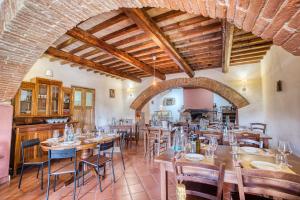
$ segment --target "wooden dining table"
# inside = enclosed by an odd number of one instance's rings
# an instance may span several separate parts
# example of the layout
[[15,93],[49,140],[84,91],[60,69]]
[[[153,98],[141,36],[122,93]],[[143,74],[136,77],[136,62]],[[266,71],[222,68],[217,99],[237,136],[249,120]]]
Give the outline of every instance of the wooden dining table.
[[[260,133],[250,130],[232,130],[236,133],[244,133],[255,134],[259,134],[259,139],[262,143],[264,148],[269,148],[269,142],[272,138],[272,137],[266,134]],[[203,135],[208,134],[212,134],[210,133],[216,134],[218,134],[222,135],[223,134],[222,130],[216,129],[209,128],[211,129],[203,130],[197,130],[195,133]],[[223,139],[223,143],[224,143],[228,142],[224,137]]]
[[81,152],[81,159],[85,159],[92,155],[93,151],[97,146],[99,144],[100,144],[113,140],[119,140],[120,136],[117,134],[108,134],[97,138],[95,137],[90,138],[86,136],[82,136],[78,137],[77,141],[72,144],[63,145],[63,139],[59,137],[59,141],[58,143],[54,143],[48,140],[41,142],[41,148],[43,151],[54,150],[61,150],[65,149],[76,148],[76,150]]
[[[215,153],[216,157],[211,161],[212,163],[217,162],[224,162],[226,166],[225,167],[225,172],[223,192],[223,199],[231,199],[231,192],[234,191],[235,185],[237,182],[237,178],[235,172],[234,163],[233,157],[231,153],[231,146],[219,145]],[[153,160],[158,163],[159,163],[160,167],[160,180],[161,196],[161,200],[168,200],[168,172],[174,172],[172,161],[174,159],[175,153],[173,150],[170,149]],[[238,160],[240,160],[242,164],[247,162],[248,164],[252,161],[263,161],[275,163],[275,156],[274,151],[270,150],[260,150],[263,152],[260,154],[256,154],[238,153]],[[296,174],[300,175],[300,158],[294,155],[290,155],[288,158],[288,163],[293,167],[289,169]],[[201,154],[204,154],[204,150],[202,148]],[[195,162],[194,160],[189,162]],[[200,160],[196,162],[201,162]]]

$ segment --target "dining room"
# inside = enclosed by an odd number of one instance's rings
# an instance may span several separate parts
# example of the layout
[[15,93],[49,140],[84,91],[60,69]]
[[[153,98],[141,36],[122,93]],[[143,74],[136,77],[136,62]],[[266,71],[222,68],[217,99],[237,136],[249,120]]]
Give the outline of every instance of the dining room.
[[0,199],[48,199],[159,200],[212,199],[216,200],[279,199],[300,199],[300,76],[300,34],[300,4],[298,0],[264,0],[250,1],[234,0],[230,1],[216,0],[117,0],[63,1],[2,0],[0,7]]

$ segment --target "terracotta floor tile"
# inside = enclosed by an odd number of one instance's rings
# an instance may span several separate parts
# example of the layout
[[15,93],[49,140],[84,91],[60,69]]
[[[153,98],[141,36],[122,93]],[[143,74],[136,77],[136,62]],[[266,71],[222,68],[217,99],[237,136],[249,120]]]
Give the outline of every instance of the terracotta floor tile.
[[150,200],[150,199],[147,194],[146,192],[141,192],[133,194],[132,195],[132,199],[135,200]]
[[141,184],[137,184],[135,185],[131,185],[129,186],[129,190],[131,194],[135,193],[139,193],[144,191],[144,189],[142,185]]
[[[106,176],[102,183],[104,191],[100,192],[97,178],[94,173],[90,173],[85,176],[85,185],[77,188],[77,198],[81,200],[87,199],[98,200],[159,200],[160,198],[160,190],[159,179],[160,173],[158,164],[144,158],[143,152],[142,141],[137,149],[133,144],[132,148],[126,148],[124,155],[126,169],[124,173],[123,166],[119,155],[114,156],[114,166],[116,178],[116,182],[112,184],[111,181],[111,171],[109,166],[107,167]],[[44,176],[44,184],[45,188],[42,192],[40,189],[40,183],[38,179],[36,179],[36,169],[27,169],[23,177],[22,190],[17,190],[18,176],[12,179],[10,184],[0,185],[0,199],[11,200],[36,200],[45,199],[47,176]],[[53,193],[53,177],[51,180],[50,200],[72,199],[73,189],[73,183],[66,187],[64,184],[65,180],[70,176],[61,176],[58,183],[57,191]],[[169,180],[169,191],[173,193],[175,190],[174,178],[170,173]],[[64,162],[53,163],[53,169],[60,167]],[[177,196],[170,195],[170,199]],[[46,175],[47,170],[47,166],[44,171]],[[35,183],[33,187],[31,183]]]

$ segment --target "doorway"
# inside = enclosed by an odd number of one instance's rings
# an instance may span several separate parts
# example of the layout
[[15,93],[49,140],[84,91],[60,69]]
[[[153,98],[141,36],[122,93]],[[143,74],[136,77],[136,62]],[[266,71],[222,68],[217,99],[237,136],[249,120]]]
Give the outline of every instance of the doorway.
[[91,130],[95,128],[95,89],[89,88],[80,87],[76,86],[72,86],[72,87],[74,91],[74,103],[73,120],[79,122],[78,125],[81,128],[85,127]]

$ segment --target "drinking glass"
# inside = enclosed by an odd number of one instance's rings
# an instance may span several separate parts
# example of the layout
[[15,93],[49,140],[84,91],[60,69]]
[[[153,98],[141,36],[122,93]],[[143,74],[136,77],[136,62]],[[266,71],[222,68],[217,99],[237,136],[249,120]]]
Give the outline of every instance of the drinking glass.
[[54,130],[53,133],[53,138],[59,138],[60,134],[59,135],[59,130]]
[[236,145],[237,143],[237,141],[236,134],[232,132],[230,132],[230,134],[228,136],[230,146]]
[[210,147],[212,152],[212,157],[215,157],[215,155],[214,155],[216,150],[218,146],[218,142],[216,137],[210,137],[209,144]]
[[211,147],[212,146],[208,146],[205,151],[205,157],[208,159],[212,159],[214,155],[213,156],[213,151]]
[[280,164],[289,165],[288,163],[287,156],[291,154],[292,154],[293,151],[292,144],[286,141],[279,140],[278,145],[278,151],[282,154],[284,159],[283,158],[283,163]]

